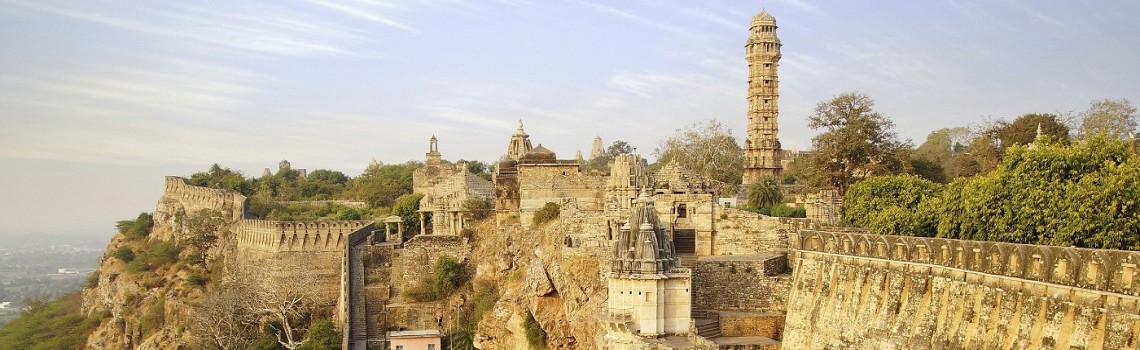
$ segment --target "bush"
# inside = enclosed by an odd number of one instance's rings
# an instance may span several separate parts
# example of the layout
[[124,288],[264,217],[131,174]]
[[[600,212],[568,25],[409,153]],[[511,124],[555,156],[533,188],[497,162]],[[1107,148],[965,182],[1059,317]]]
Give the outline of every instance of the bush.
[[140,318],[140,331],[143,335],[145,337],[157,331],[162,328],[165,322],[165,300],[160,297],[157,302],[148,307]]
[[408,291],[409,297],[418,302],[436,301],[444,298],[452,294],[456,289],[467,281],[469,275],[465,264],[459,262],[448,256],[441,256],[437,260],[433,268],[431,275],[422,280]]
[[300,346],[295,349],[300,350],[318,350],[337,349],[341,348],[342,336],[335,328],[332,321],[325,319],[313,321],[306,335],[306,340]]
[[535,348],[542,349],[546,347],[546,339],[547,335],[535,318],[534,318],[532,313],[528,311],[526,320],[524,321],[524,325],[526,336],[528,343],[533,350]]
[[806,218],[806,209],[802,208],[794,207],[782,204],[770,207],[770,216],[777,217],[804,218]]
[[542,224],[554,220],[558,218],[560,213],[560,207],[557,203],[548,202],[539,210],[534,213],[533,221],[535,225]]
[[143,212],[139,214],[135,220],[124,220],[116,222],[116,228],[118,229],[119,233],[124,235],[131,240],[136,240],[145,237],[149,235],[153,226],[153,219],[150,213]]
[[121,246],[112,252],[112,256],[126,263],[132,262],[136,257],[135,252],[129,247],[125,246]]
[[196,273],[192,273],[187,276],[187,281],[192,284],[200,286],[205,286],[209,279],[209,278],[200,274]]
[[873,177],[851,186],[844,197],[842,209],[842,221],[846,224],[866,228],[878,233],[900,235],[933,236],[937,225],[932,215],[928,215],[919,211],[920,203],[929,198],[940,196],[942,192],[942,186],[925,179],[912,175],[889,176]]
[[95,270],[88,276],[85,282],[84,287],[89,289],[98,286],[98,282],[100,277],[100,270]]

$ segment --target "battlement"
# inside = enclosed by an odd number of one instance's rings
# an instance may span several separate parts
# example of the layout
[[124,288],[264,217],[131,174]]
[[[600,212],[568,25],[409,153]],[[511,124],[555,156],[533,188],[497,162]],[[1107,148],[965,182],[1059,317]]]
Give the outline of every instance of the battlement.
[[331,221],[295,222],[260,220],[241,220],[237,226],[238,247],[242,248],[268,252],[340,252],[345,251],[348,237],[354,233],[364,231],[366,235],[376,228],[373,221]]
[[185,179],[177,176],[165,176],[164,192],[157,204],[154,214],[156,222],[165,224],[180,229],[181,225],[176,218],[182,215],[190,214],[200,210],[207,209],[219,211],[225,215],[230,223],[244,218],[246,206],[246,197],[238,193],[187,184]]
[[851,231],[841,232],[813,230],[800,230],[789,238],[793,251],[808,251],[931,265],[1086,289],[1132,296],[1140,296],[1140,285],[1137,274],[1137,267],[1140,263],[1140,252],[1021,244],[920,237],[882,235]]

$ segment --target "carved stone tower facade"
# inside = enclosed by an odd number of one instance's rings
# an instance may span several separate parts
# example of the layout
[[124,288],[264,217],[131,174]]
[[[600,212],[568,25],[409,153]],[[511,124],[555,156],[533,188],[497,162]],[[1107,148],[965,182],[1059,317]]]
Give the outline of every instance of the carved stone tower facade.
[[532,149],[532,146],[528,136],[523,129],[523,125],[521,120],[519,120],[517,130],[512,136],[508,146],[508,150],[506,156],[509,160],[518,161],[524,155]]
[[762,176],[778,176],[782,169],[780,157],[781,145],[778,136],[778,62],[781,57],[781,44],[776,34],[777,28],[775,18],[763,10],[753,18],[750,29],[751,34],[745,45],[746,57],[749,67],[748,96],[748,136],[744,146],[745,165],[743,184],[755,183]]

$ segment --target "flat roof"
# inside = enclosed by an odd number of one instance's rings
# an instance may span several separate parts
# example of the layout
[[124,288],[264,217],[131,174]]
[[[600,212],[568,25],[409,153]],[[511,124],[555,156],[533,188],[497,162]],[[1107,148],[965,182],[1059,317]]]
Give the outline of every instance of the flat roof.
[[437,337],[443,337],[439,330],[410,330],[408,331],[391,331],[387,332],[388,338],[414,338]]
[[709,261],[762,261],[777,258],[783,256],[783,254],[751,254],[729,255],[701,256],[696,259],[700,262]]

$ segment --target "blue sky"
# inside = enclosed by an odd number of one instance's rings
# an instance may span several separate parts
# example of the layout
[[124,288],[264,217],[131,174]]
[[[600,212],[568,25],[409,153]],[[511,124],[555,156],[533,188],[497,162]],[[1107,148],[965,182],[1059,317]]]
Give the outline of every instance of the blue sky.
[[0,0],[0,143],[0,236],[43,234],[110,235],[114,222],[154,208],[165,175],[187,175],[216,162],[254,175],[286,158],[297,168],[329,168],[357,176],[372,158],[387,163],[423,158],[429,137],[437,135],[445,159],[495,160],[503,154],[516,121],[522,119],[531,138],[567,158],[580,149],[587,154],[593,137],[627,140],[647,154],[673,130],[709,118],[719,119],[744,139],[746,66],[742,52],[751,16],[765,8],[777,18],[782,42],[780,138],[786,148],[807,149],[814,134],[804,121],[816,103],[847,90],[865,91],[878,102],[877,109],[896,122],[899,134],[920,143],[929,131],[1031,113],[1079,111],[1098,98],[1140,100],[1140,21],[1140,2],[1122,1],[677,1],[333,1],[197,2]]

